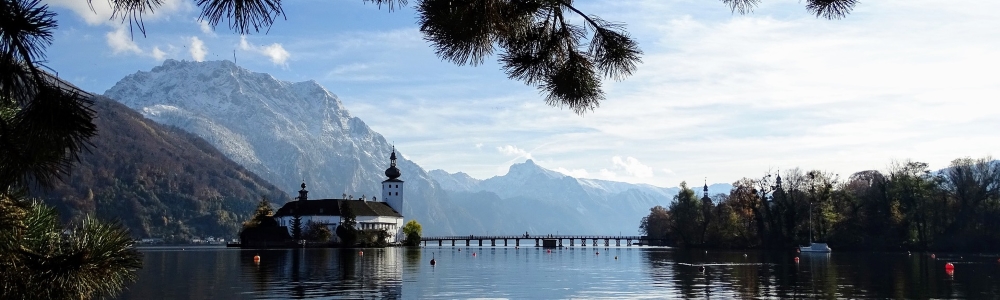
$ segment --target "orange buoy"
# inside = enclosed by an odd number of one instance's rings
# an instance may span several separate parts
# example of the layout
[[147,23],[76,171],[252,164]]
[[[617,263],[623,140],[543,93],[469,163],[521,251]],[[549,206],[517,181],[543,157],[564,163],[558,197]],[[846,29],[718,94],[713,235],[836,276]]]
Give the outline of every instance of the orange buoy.
[[253,258],[253,260],[255,263],[259,263],[260,261],[260,257],[259,255],[255,255]]
[[945,264],[945,270],[948,271],[953,271],[955,267],[954,266],[951,262]]
[[800,258],[798,257],[794,257],[794,261],[797,265],[800,261]]

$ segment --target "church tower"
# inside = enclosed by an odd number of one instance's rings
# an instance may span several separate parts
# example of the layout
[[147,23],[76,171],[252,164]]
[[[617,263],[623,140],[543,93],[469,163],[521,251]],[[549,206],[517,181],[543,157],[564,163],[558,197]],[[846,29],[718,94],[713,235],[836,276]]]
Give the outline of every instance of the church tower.
[[390,158],[390,167],[384,172],[388,179],[382,182],[382,198],[388,205],[399,213],[403,215],[403,198],[404,194],[403,192],[404,182],[398,178],[401,176],[400,170],[396,166],[396,156],[393,145],[393,149]]
[[711,199],[709,196],[709,194],[707,182],[707,178],[706,177],[703,190],[703,194],[702,201],[706,203],[711,204]]

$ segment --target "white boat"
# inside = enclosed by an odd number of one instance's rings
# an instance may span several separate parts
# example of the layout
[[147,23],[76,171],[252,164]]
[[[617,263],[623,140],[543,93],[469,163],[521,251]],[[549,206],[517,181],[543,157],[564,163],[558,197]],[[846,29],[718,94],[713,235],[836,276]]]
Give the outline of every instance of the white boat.
[[817,253],[831,253],[832,249],[825,243],[819,243],[813,242],[812,229],[812,206],[810,201],[809,210],[809,236],[810,246],[805,246],[799,247],[799,251],[804,253],[808,252]]
[[833,252],[832,251],[832,249],[825,243],[811,243],[811,245],[809,246],[804,246],[800,247],[800,252],[827,253]]

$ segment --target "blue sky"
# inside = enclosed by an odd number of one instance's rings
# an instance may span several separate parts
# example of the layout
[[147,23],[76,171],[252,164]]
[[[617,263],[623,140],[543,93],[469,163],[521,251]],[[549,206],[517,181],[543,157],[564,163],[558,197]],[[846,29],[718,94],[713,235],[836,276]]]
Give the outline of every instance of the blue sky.
[[235,35],[224,23],[213,29],[198,21],[194,1],[165,0],[163,9],[146,18],[147,35],[129,36],[128,26],[111,20],[103,1],[94,1],[96,13],[89,10],[85,0],[46,0],[58,13],[59,28],[48,51],[48,66],[86,90],[102,93],[125,75],[155,67],[165,59],[204,60],[233,60],[243,67],[288,81],[315,80],[340,97],[347,108],[396,145],[405,156],[429,170],[463,171],[479,179],[505,174],[509,166],[529,158],[544,167],[577,176],[675,187],[680,181],[732,182],[742,177],[759,177],[766,172],[795,168],[824,170],[846,177],[859,170],[884,169],[894,160],[910,159],[929,163],[931,168],[944,168],[953,158],[990,156],[1000,149],[1000,78],[1000,19],[991,14],[1000,10],[1000,1],[906,0],[866,1],[844,20],[818,19],[806,12],[801,1],[765,0],[750,16],[733,15],[721,1],[689,0],[576,0],[581,10],[624,23],[645,53],[636,73],[622,82],[604,81],[607,98],[596,111],[579,116],[566,109],[548,106],[535,88],[507,79],[493,58],[479,66],[459,66],[440,60],[418,32],[412,7],[390,12],[359,0],[325,1],[301,0],[284,2],[287,20],[279,20],[268,32],[244,36]]

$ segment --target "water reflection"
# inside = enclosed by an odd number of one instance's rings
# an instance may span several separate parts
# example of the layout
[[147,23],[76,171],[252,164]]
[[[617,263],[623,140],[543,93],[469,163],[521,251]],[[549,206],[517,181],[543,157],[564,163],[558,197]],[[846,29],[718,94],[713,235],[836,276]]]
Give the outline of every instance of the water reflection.
[[[829,254],[800,254],[773,252],[713,251],[642,247],[602,248],[579,247],[548,250],[539,248],[430,247],[414,248],[363,249],[363,256],[355,249],[240,250],[232,249],[172,249],[144,250],[144,266],[137,281],[120,299],[219,299],[386,298],[447,299],[484,297],[507,298],[608,298],[783,299],[806,298],[996,298],[1000,293],[1000,255],[938,255],[936,260],[928,254],[845,252]],[[944,273],[945,262],[955,264],[954,276]],[[439,263],[434,268],[428,264],[432,256]],[[254,255],[261,255],[260,263],[253,262]]]
[[[654,286],[677,289],[678,296],[686,298],[898,298],[916,299],[937,298],[994,298],[1000,295],[1000,261],[994,261],[998,255],[994,254],[939,256],[934,260],[927,254],[851,252],[828,254],[799,254],[772,252],[747,252],[668,249],[651,249],[644,256]],[[955,276],[947,275],[943,266],[948,261],[956,265]],[[799,257],[798,263],[793,259]]]
[[[357,249],[234,250],[220,249],[193,251],[176,249],[156,251],[144,251],[145,263],[137,283],[133,284],[120,298],[125,299],[249,299],[366,298],[397,299],[402,297],[402,267],[400,263],[402,249],[389,248],[385,249],[363,249],[364,254],[360,255]],[[260,255],[260,262],[254,262],[254,255]]]

